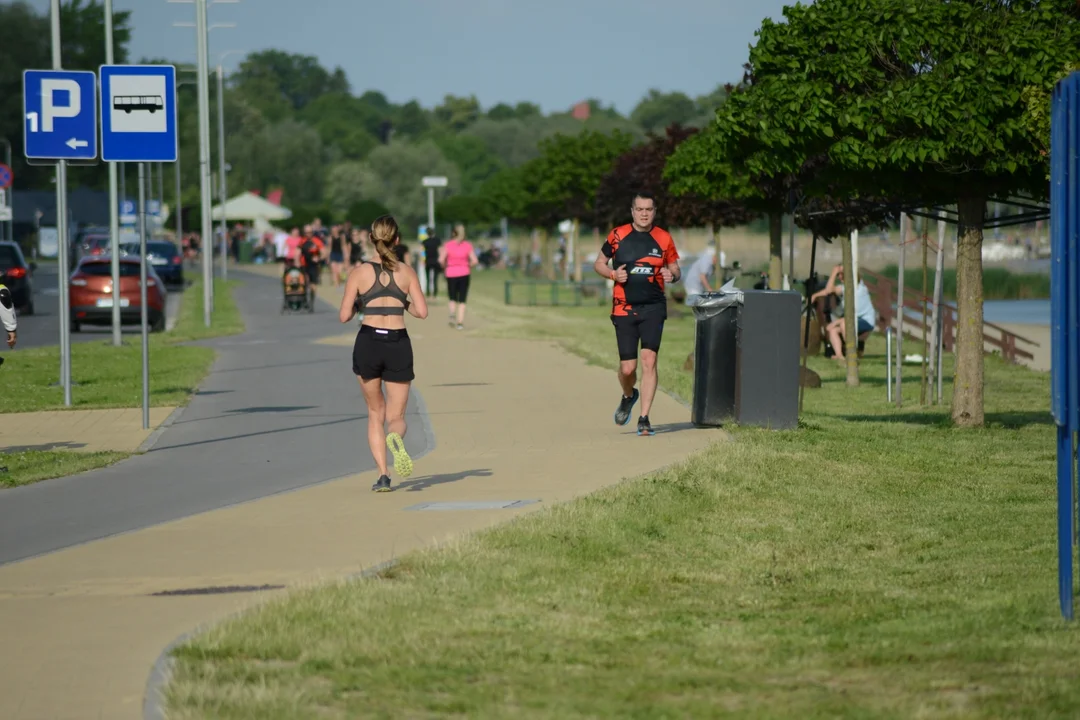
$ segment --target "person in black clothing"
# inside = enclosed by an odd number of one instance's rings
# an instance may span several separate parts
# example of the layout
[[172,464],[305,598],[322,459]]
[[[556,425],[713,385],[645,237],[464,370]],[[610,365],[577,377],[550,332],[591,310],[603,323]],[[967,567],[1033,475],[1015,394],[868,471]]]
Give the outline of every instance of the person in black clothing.
[[343,228],[339,225],[335,225],[332,229],[330,235],[330,266],[332,277],[333,287],[337,288],[341,282],[341,278],[344,267],[345,258],[344,251],[344,239]]
[[368,439],[373,458],[381,475],[371,489],[379,493],[392,490],[387,464],[387,449],[393,456],[393,467],[402,478],[412,474],[412,461],[404,445],[407,426],[405,413],[412,383],[415,378],[413,350],[404,319],[405,312],[420,320],[427,318],[427,306],[416,275],[412,268],[398,260],[396,249],[401,240],[397,222],[391,216],[382,216],[371,225],[377,261],[364,264],[350,272],[339,310],[339,320],[346,324],[355,317],[357,304],[363,306],[364,316],[352,351],[353,371],[359,382],[367,407]]
[[350,234],[348,261],[350,269],[354,269],[364,262],[364,254],[365,230],[358,228],[353,228]]
[[320,238],[309,230],[306,234],[300,247],[301,264],[305,271],[312,285],[318,285],[320,278],[320,266],[322,259],[324,245]]
[[422,244],[425,254],[425,262],[427,278],[427,295],[431,297],[437,297],[438,276],[442,269],[439,263],[439,249],[441,245],[441,239],[432,231],[428,238],[424,240]]

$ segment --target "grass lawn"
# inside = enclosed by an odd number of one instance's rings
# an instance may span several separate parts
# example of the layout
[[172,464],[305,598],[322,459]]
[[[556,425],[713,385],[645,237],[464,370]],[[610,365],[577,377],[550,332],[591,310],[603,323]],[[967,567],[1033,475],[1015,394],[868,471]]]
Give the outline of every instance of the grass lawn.
[[[183,294],[175,328],[171,332],[150,335],[150,403],[155,406],[182,405],[207,373],[214,359],[214,350],[207,348],[178,345],[188,341],[243,332],[243,322],[229,290],[221,280],[215,280],[216,298],[212,327],[208,329],[203,326],[201,280],[196,280]],[[72,409],[122,407],[139,407],[141,403],[141,342],[138,336],[126,336],[121,347],[114,347],[110,340],[71,344],[72,388]],[[58,409],[64,409],[62,388],[53,385],[59,377],[59,346],[17,350],[5,355],[6,361],[3,368],[4,400],[0,405],[0,414]]]
[[31,451],[0,454],[0,467],[6,467],[6,471],[0,472],[0,488],[11,488],[29,484],[43,480],[70,475],[110,465],[128,457],[128,453],[120,452],[82,452],[62,451]]
[[[209,370],[214,358],[213,349],[177,344],[203,338],[244,332],[243,322],[231,294],[232,282],[215,281],[216,302],[210,330],[202,324],[202,280],[198,280],[183,293],[175,328],[168,333],[150,335],[150,403],[155,406],[184,405]],[[121,347],[113,347],[110,341],[72,344],[72,378],[78,385],[72,387],[72,409],[139,407],[141,403],[141,340],[137,337],[126,337]],[[12,413],[64,409],[62,389],[50,386],[58,377],[59,347],[22,350],[8,354],[2,371],[4,395],[0,413]],[[103,467],[124,459],[128,453],[56,450],[0,453],[0,465],[9,469],[0,473],[0,488],[8,488]],[[14,421],[1,415],[0,423]]]
[[[784,432],[731,428],[735,442],[719,444],[662,473],[530,515],[441,549],[411,554],[377,578],[295,592],[199,636],[179,648],[168,704],[174,717],[565,717],[993,718],[1073,718],[1080,703],[1080,633],[1059,619],[1056,588],[1054,449],[1047,376],[987,359],[987,428],[964,432],[949,428],[947,408],[918,409],[917,368],[906,369],[906,408],[897,410],[885,403],[883,343],[874,337],[862,362],[862,387],[847,389],[841,368],[821,357],[810,360],[823,379],[822,389],[808,390],[802,428]],[[470,305],[486,317],[485,334],[552,339],[595,362],[614,367],[614,341],[605,309],[505,308],[497,275],[476,277]],[[661,383],[689,399],[693,380],[680,368],[692,346],[692,318],[669,320],[661,356]]]

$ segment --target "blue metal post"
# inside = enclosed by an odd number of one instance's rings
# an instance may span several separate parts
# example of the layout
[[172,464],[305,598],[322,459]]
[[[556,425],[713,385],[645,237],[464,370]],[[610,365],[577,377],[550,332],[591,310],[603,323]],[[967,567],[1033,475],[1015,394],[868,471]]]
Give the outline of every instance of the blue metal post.
[[1057,427],[1057,496],[1059,575],[1059,598],[1062,615],[1070,621],[1074,616],[1074,558],[1076,497],[1074,436],[1080,429],[1080,206],[1080,91],[1080,73],[1074,73],[1055,86],[1052,103],[1051,172],[1051,298],[1052,320],[1051,410]]

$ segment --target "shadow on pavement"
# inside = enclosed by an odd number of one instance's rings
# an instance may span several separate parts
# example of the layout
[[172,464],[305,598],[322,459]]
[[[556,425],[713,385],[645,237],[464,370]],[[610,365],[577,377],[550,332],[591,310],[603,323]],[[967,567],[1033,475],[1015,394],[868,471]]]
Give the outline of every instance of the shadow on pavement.
[[422,477],[402,482],[392,489],[396,491],[416,492],[436,486],[456,482],[473,477],[490,477],[494,473],[489,469],[480,469]]
[[68,441],[62,441],[60,442],[48,443],[37,445],[9,446],[0,448],[0,453],[33,452],[40,451],[67,450],[73,450],[86,447],[86,443],[80,443]]
[[330,426],[350,422],[355,422],[365,418],[365,415],[354,415],[341,419],[318,423],[280,428],[257,432],[212,438],[193,442],[170,445],[159,444],[150,450],[147,454],[171,449],[200,446],[225,442],[245,438],[292,432],[305,429]]

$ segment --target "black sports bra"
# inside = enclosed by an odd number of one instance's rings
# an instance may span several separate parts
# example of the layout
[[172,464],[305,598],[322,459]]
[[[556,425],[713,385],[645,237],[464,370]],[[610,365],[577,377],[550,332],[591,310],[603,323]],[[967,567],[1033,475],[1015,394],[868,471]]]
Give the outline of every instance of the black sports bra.
[[[398,287],[394,279],[393,273],[384,269],[381,263],[369,262],[375,270],[375,280],[372,286],[365,292],[360,295],[360,303],[364,313],[368,315],[403,315],[408,304],[408,295]],[[394,298],[404,304],[401,306],[370,306],[370,301],[384,297]],[[381,282],[381,276],[384,272],[389,276],[389,282],[384,286]]]

